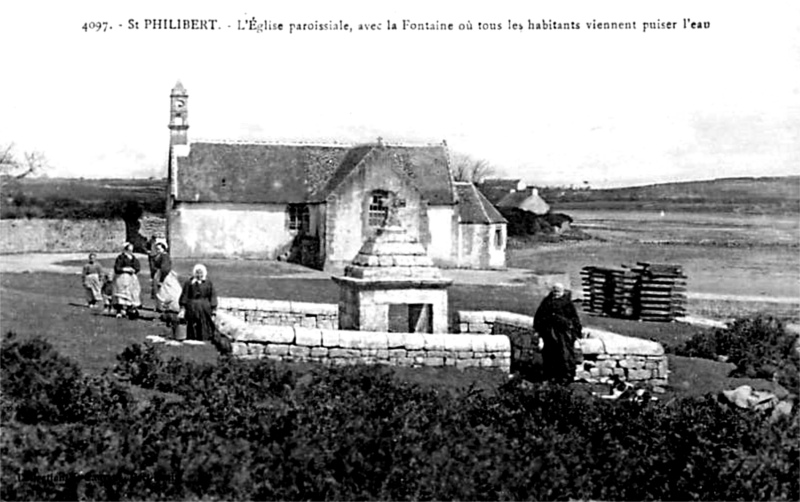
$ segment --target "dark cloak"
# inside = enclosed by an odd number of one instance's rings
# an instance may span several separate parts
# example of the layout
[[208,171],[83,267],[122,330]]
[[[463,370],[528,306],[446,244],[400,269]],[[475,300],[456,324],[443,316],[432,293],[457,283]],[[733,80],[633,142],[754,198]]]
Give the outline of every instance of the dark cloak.
[[551,292],[541,303],[534,316],[534,329],[543,341],[542,358],[544,375],[545,379],[569,383],[573,381],[575,374],[577,362],[574,347],[575,341],[581,337],[582,327],[578,314],[567,292],[559,298],[555,298]]

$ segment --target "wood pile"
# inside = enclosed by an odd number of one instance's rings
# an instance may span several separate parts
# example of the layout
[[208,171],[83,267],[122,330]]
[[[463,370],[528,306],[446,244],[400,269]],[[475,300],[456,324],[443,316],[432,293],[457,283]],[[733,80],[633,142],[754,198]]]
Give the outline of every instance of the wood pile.
[[637,262],[636,266],[608,267],[586,266],[581,271],[584,302],[584,309],[591,314],[649,321],[661,321],[668,322],[685,315],[686,307],[686,277],[681,266],[669,264],[654,264],[643,262]]

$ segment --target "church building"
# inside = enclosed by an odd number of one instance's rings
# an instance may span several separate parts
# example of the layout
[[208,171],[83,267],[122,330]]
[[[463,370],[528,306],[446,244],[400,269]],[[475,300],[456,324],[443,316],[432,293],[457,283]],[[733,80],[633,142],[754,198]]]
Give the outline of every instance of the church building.
[[420,241],[436,264],[445,267],[505,268],[506,221],[478,190],[453,181],[447,144],[418,146],[386,144],[382,141],[352,146],[224,141],[188,141],[188,94],[179,81],[170,95],[170,142],[168,166],[167,235],[172,256],[190,258],[237,257],[253,259],[286,259],[324,270],[339,268],[353,260],[364,242],[385,224],[390,208],[395,211],[407,233]]

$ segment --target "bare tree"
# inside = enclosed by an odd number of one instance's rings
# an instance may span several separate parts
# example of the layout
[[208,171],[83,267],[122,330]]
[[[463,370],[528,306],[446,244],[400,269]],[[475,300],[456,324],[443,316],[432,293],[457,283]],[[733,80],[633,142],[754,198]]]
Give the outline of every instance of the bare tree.
[[31,151],[23,153],[22,159],[19,159],[14,152],[14,143],[9,143],[8,145],[0,146],[0,176],[9,178],[20,179],[29,176],[35,176],[41,174],[46,171],[49,166],[48,161],[43,153],[39,151]]
[[486,178],[496,174],[496,169],[487,161],[483,159],[476,159],[468,155],[459,153],[455,153],[451,155],[451,167],[455,181],[463,181],[476,183],[480,183]]

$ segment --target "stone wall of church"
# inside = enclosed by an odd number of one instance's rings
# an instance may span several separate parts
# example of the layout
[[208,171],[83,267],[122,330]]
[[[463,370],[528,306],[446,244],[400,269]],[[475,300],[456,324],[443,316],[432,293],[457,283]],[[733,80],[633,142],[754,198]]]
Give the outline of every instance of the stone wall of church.
[[1,219],[0,224],[0,253],[67,252],[110,252],[119,251],[126,238],[126,224],[121,220],[74,220],[52,219]]
[[182,203],[171,211],[169,236],[172,256],[181,258],[224,257],[228,258],[235,257],[259,259],[275,259],[289,252],[298,233],[289,229],[288,220],[289,216],[286,204],[237,204],[205,203]]

